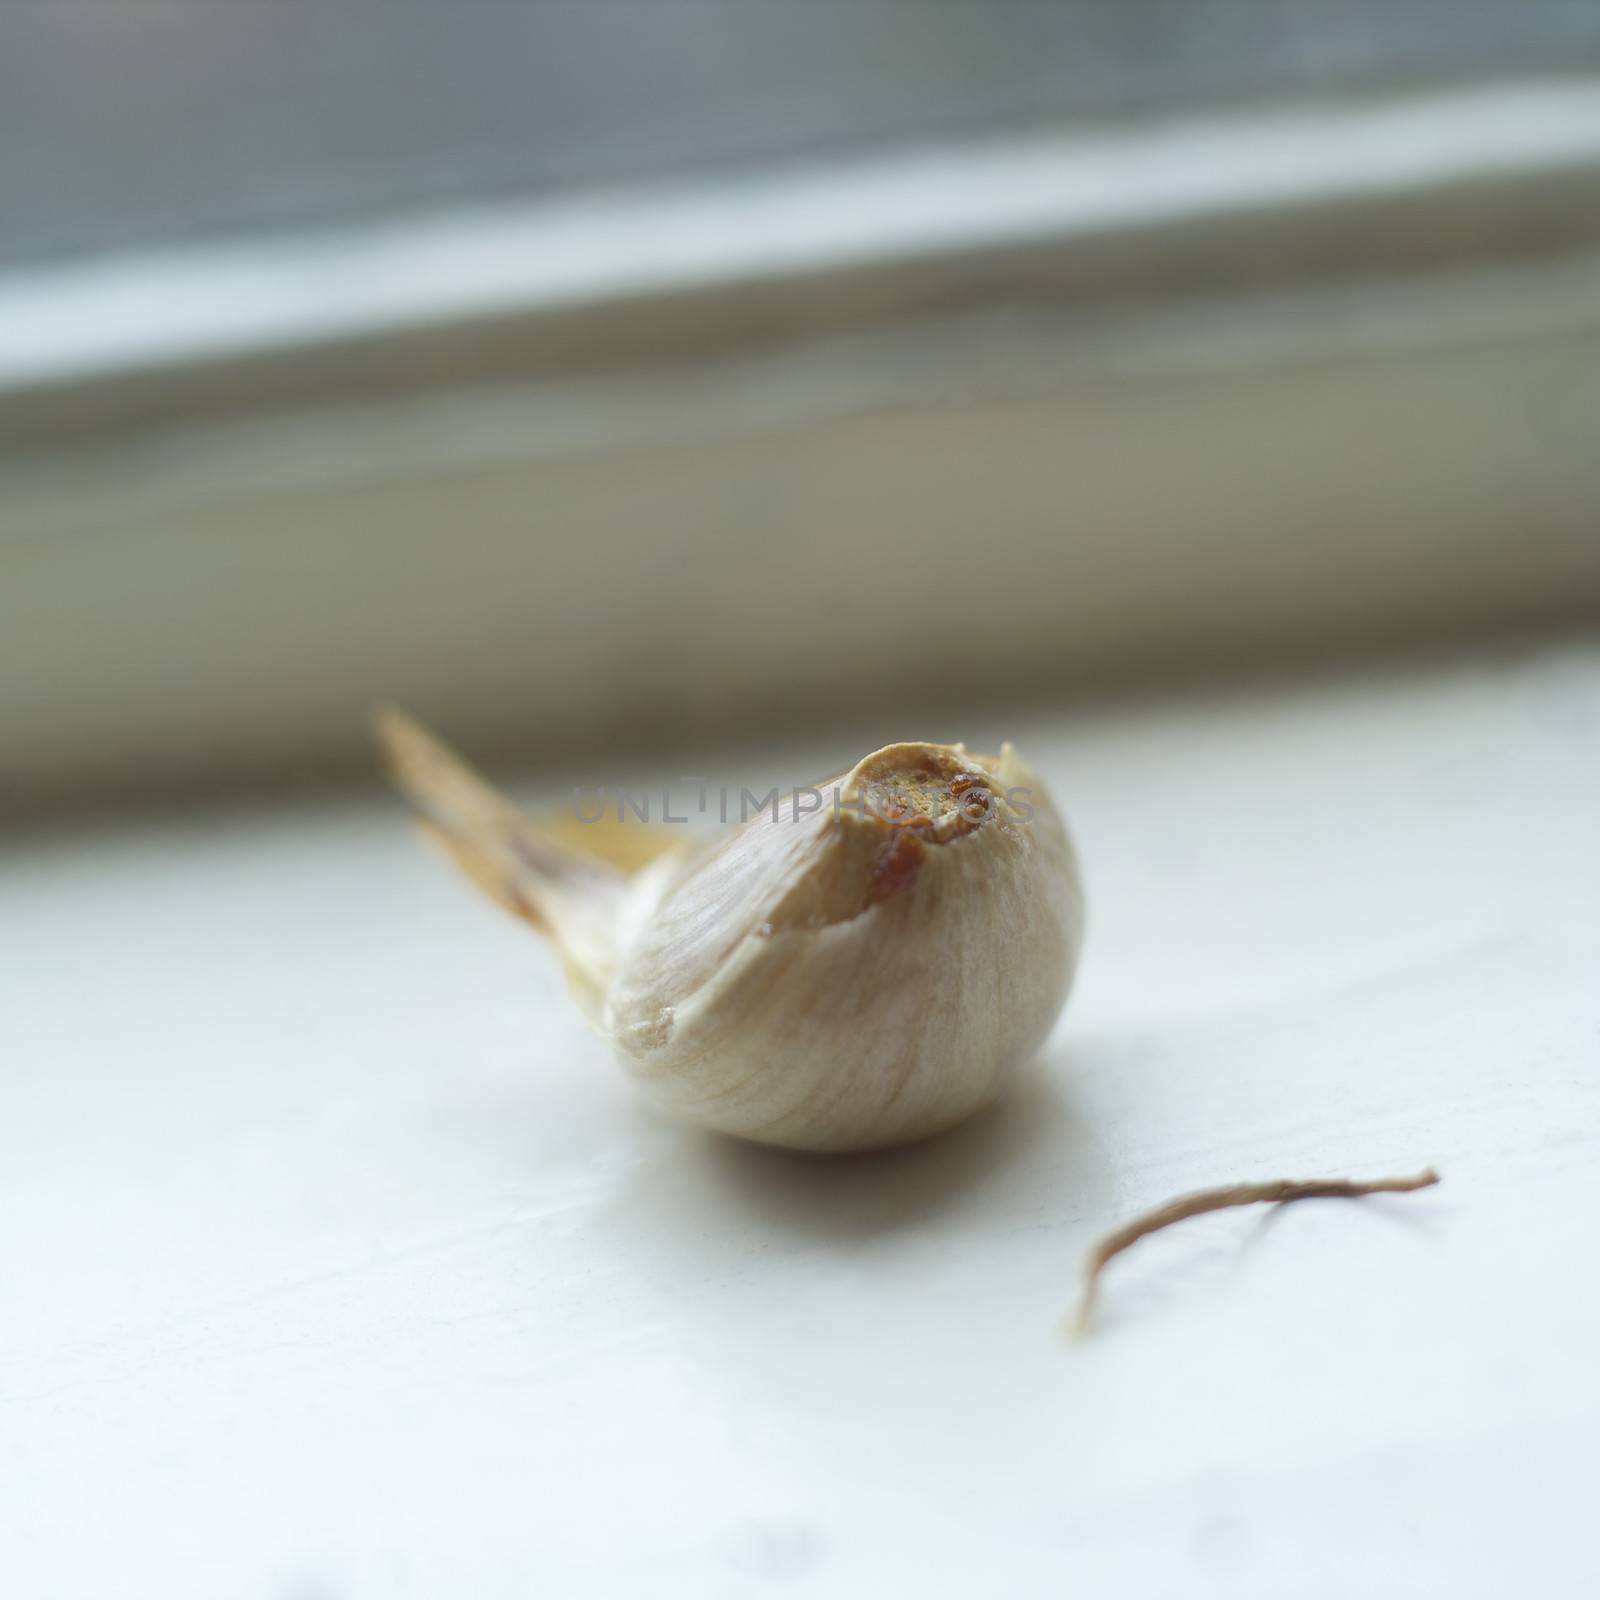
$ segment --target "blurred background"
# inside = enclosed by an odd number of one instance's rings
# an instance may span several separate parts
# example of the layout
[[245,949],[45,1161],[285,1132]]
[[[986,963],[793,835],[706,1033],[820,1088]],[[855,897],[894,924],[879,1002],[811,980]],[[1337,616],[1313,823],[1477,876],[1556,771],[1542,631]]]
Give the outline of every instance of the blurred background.
[[522,4],[10,0],[0,22],[0,803],[14,813],[344,777],[367,767],[361,725],[373,700],[399,698],[488,754],[559,764],[619,749],[691,750],[781,729],[939,713],[1070,700],[1107,688],[1592,622],[1600,590],[1600,10],[1569,0],[1206,0],[807,0],[529,0]]

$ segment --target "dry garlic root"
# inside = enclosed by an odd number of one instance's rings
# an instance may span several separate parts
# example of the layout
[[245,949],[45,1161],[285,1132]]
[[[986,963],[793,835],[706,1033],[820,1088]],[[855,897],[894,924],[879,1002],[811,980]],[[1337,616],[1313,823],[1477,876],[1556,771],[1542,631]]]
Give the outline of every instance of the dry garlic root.
[[1071,1329],[1076,1335],[1088,1331],[1104,1270],[1111,1260],[1147,1236],[1185,1220],[1219,1210],[1254,1204],[1286,1204],[1310,1198],[1359,1198],[1384,1193],[1408,1193],[1438,1184],[1440,1174],[1431,1166],[1411,1176],[1370,1180],[1329,1179],[1285,1180],[1229,1185],[1182,1195],[1140,1215],[1102,1238],[1091,1250],[1086,1261],[1082,1298]]
[[581,850],[519,811],[414,722],[392,710],[381,715],[376,730],[396,781],[424,814],[428,831],[483,891],[552,938],[584,1015],[613,1043],[625,1068],[655,1101],[693,1122],[756,1141],[818,1151],[864,1150],[912,1141],[954,1126],[993,1099],[1009,1071],[1040,1045],[1065,1003],[1081,944],[1084,904],[1067,833],[1037,778],[1007,744],[997,757],[969,754],[962,745],[896,744],[877,751],[822,789],[830,801],[805,815],[764,811],[699,853],[678,845],[633,872],[596,857],[605,835],[572,828]]

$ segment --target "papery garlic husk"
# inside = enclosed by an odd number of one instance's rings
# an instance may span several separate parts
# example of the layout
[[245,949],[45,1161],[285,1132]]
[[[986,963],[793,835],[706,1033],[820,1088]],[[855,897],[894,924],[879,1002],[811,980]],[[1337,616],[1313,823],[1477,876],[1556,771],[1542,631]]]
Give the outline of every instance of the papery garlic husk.
[[561,837],[525,816],[405,717],[391,712],[380,718],[379,732],[398,780],[430,817],[436,838],[490,896],[547,932],[561,951],[576,999],[640,1086],[659,1104],[690,1121],[751,1140],[813,1151],[865,1150],[912,1141],[952,1127],[988,1103],[1054,1026],[1070,988],[1083,933],[1083,902],[1076,860],[1066,831],[1042,784],[1008,743],[996,757],[970,753],[961,744],[901,743],[874,752],[845,774],[778,802],[700,851],[677,847],[630,874],[600,857],[617,853],[602,834],[566,826]]

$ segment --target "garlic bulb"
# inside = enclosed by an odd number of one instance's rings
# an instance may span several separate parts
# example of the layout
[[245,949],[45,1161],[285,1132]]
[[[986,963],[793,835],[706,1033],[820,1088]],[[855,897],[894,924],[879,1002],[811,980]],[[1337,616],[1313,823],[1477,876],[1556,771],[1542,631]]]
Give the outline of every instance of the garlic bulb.
[[552,937],[584,1014],[613,1044],[625,1068],[656,1102],[697,1123],[752,1140],[817,1151],[861,1150],[912,1141],[955,1125],[994,1098],[1010,1069],[1040,1045],[1064,1005],[1081,943],[1083,912],[1076,862],[1066,831],[1037,778],[1007,744],[997,758],[968,753],[963,746],[905,742],[883,748],[815,791],[816,805],[766,810],[699,852],[677,845],[631,873],[615,864],[619,836],[643,830],[540,827],[400,712],[382,713],[377,730],[396,780],[425,814],[429,832],[486,893]]

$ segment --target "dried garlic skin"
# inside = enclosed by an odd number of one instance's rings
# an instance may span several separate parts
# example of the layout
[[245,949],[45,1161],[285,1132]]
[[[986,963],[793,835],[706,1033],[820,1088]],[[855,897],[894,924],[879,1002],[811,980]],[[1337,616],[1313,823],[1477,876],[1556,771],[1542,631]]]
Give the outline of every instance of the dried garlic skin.
[[1041,782],[1008,745],[993,757],[933,743],[892,744],[825,785],[818,809],[764,811],[699,854],[681,848],[630,874],[574,854],[512,806],[407,718],[386,712],[378,731],[398,781],[429,816],[435,837],[483,890],[553,938],[581,1006],[646,1094],[679,1117],[746,1139],[813,1151],[865,1150],[909,1142],[952,1127],[988,1103],[1050,1031],[1068,995],[1083,935],[1083,898],[1072,843]]

